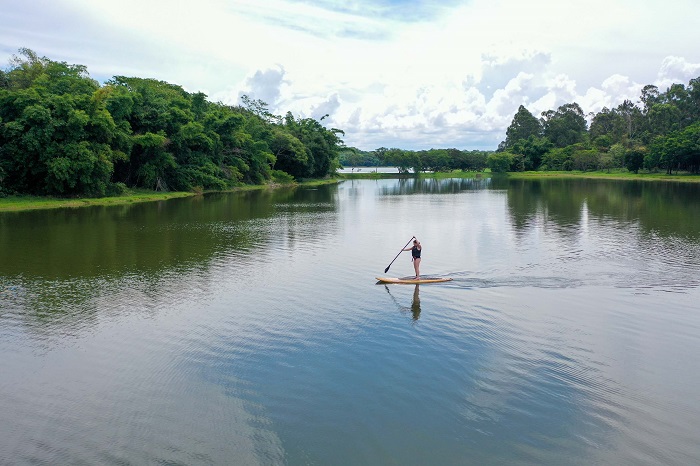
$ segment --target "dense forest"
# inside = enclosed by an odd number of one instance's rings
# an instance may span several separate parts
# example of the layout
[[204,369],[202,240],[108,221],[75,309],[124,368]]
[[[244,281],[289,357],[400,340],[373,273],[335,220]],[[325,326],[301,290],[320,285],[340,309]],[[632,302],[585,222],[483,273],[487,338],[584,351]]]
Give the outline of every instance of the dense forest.
[[663,93],[654,85],[648,85],[642,88],[639,104],[626,100],[613,109],[603,108],[600,112],[588,115],[590,123],[577,103],[563,105],[554,110],[544,111],[539,119],[534,116],[521,104],[506,132],[506,138],[499,146],[498,153],[492,156],[491,165],[500,171],[539,170],[604,170],[614,168],[625,168],[636,173],[642,168],[650,171],[665,170],[669,175],[675,171],[700,172],[700,77],[690,80],[688,85],[674,84]]
[[283,117],[271,114],[266,103],[243,96],[240,107],[208,102],[206,94],[186,92],[182,87],[153,79],[116,76],[102,85],[90,77],[85,66],[53,61],[23,48],[0,73],[0,195],[25,194],[68,196],[93,196],[118,195],[130,188],[161,190],[223,190],[240,185],[308,178],[322,178],[335,173],[337,166],[395,166],[401,171],[481,171],[488,168],[495,172],[534,170],[604,170],[617,169],[700,173],[700,77],[691,80],[688,85],[674,84],[663,93],[654,85],[645,86],[637,103],[626,100],[614,108],[586,115],[577,103],[566,104],[535,117],[521,104],[506,132],[506,138],[495,151],[469,151],[452,148],[416,151],[382,147],[370,152],[344,146],[341,129],[325,128],[319,120],[296,117],[289,112]]
[[335,172],[342,143],[342,130],[325,128],[319,121],[308,118],[296,118],[289,112],[283,118],[269,113],[266,103],[243,96],[241,107],[209,102],[203,93],[187,93],[182,87],[153,79],[117,76],[102,85],[90,77],[85,66],[53,61],[28,49],[20,49],[6,70],[0,70],[0,194],[25,194],[71,196],[100,196],[121,194],[128,188],[137,187],[158,190],[222,190],[243,184],[259,184],[269,180],[287,181],[304,178],[321,178]]
[[370,166],[385,165],[398,167],[400,171],[446,171],[455,169],[480,171],[488,167],[495,172],[535,170],[598,170],[625,169],[636,173],[640,170],[656,171],[665,170],[669,175],[675,171],[700,172],[700,77],[691,80],[688,85],[674,84],[663,93],[653,84],[643,87],[638,104],[626,100],[613,109],[604,108],[598,113],[586,115],[577,103],[566,104],[545,112],[538,119],[521,104],[506,132],[506,138],[495,151],[464,151],[456,149],[433,149],[425,151],[380,148],[371,152],[364,152],[355,148],[341,149],[340,162],[345,166]]

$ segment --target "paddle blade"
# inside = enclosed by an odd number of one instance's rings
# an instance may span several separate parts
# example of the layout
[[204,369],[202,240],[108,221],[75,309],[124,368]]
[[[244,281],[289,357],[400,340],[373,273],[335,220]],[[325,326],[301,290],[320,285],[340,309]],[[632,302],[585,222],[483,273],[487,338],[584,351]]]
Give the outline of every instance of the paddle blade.
[[390,267],[391,266],[387,266],[387,268],[385,268],[384,273],[387,273]]

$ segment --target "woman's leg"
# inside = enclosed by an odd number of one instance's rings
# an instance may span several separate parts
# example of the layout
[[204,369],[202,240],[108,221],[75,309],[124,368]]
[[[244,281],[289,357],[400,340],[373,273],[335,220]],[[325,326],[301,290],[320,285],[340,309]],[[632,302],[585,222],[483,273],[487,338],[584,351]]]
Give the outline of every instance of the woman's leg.
[[415,273],[415,278],[418,279],[420,278],[420,272],[419,270],[421,258],[417,258],[413,261]]

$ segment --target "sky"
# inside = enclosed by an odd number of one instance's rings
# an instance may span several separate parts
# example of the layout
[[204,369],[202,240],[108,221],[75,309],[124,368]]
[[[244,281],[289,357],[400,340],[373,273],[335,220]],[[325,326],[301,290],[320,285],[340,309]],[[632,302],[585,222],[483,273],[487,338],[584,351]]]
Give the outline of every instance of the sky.
[[642,86],[653,83],[663,92],[673,83],[686,84],[700,75],[700,3],[696,0],[179,0],[0,0],[0,67],[7,68],[12,55],[25,46],[52,60],[85,65],[92,78],[102,83],[116,75],[158,79],[182,86],[188,92],[204,92],[211,101],[237,105],[242,94],[265,101],[273,113],[320,119],[327,114],[322,124],[345,131],[345,144],[364,150],[395,147],[403,149],[455,148],[463,150],[495,150],[521,104],[536,116],[567,103],[577,102],[587,114],[616,106],[626,99],[638,102]]

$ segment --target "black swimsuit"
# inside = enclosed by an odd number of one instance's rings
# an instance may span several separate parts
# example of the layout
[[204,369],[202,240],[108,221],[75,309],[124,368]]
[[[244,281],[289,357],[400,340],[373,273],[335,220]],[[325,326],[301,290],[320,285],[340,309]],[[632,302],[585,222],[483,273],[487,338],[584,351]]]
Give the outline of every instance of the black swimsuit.
[[421,257],[421,251],[417,246],[413,246],[411,250],[413,259],[420,259]]

